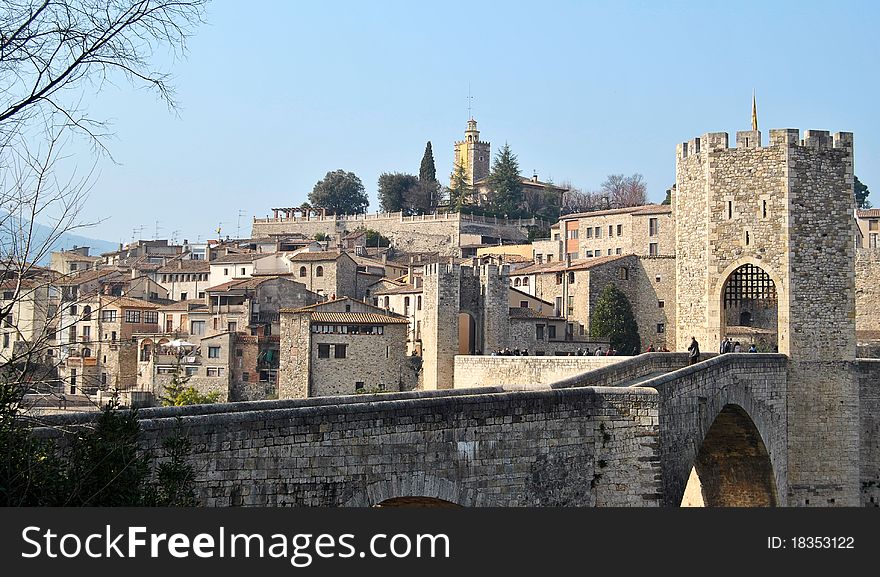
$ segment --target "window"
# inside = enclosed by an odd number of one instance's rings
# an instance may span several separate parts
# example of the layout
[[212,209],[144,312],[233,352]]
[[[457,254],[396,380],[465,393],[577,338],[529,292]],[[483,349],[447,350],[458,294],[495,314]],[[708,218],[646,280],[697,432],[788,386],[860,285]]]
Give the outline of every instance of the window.
[[221,318],[219,317],[214,317],[212,320],[212,326],[213,330],[219,330]]
[[540,254],[535,254],[534,259],[537,264],[542,264],[543,262],[543,256]]
[[84,307],[82,316],[82,320],[91,320],[91,314],[92,310],[90,306],[88,306],[88,305]]
[[732,206],[732,201],[728,201],[727,204],[727,214],[728,220],[732,219],[732,211],[733,213]]
[[767,202],[766,200],[762,200],[762,218],[767,218]]
[[559,296],[555,298],[555,304],[554,315],[559,317],[562,313],[562,298],[563,297]]
[[661,300],[659,300],[658,303],[658,308],[665,308],[665,301]]
[[612,249],[610,248],[608,249],[607,250],[607,256],[611,256],[612,254]]
[[870,233],[869,236],[869,248],[878,248],[878,233]]
[[528,305],[528,301],[522,300],[524,301],[520,301],[520,308],[529,308]]
[[3,294],[3,299],[6,300],[12,300],[14,297],[14,292],[12,291],[4,291]]
[[69,314],[73,316],[77,315],[78,311],[78,309],[77,305],[71,305],[69,308]]
[[568,253],[569,260],[577,260],[579,257],[579,253],[577,252],[570,252],[572,253]]
[[410,297],[406,296],[405,298],[404,296],[404,315],[408,314],[408,310],[410,305]]
[[330,344],[318,344],[318,358],[330,358]]
[[82,357],[87,358],[91,356],[91,349],[86,347],[87,348],[83,348],[82,353]]
[[744,231],[744,244],[747,246],[749,246],[750,242],[750,234],[748,230]]
[[514,286],[517,287],[521,286],[522,283],[520,278],[518,276],[514,281]]
[[76,263],[69,263],[69,266],[70,272],[74,272],[78,270],[78,264]]
[[246,276],[246,269],[243,267],[241,267],[240,270],[240,275],[242,276]]
[[523,287],[527,287],[531,284],[530,283],[529,277],[524,277],[522,281],[522,285]]
[[143,318],[143,322],[145,323],[158,324],[158,311],[144,311]]
[[587,227],[585,230],[586,234],[586,238],[592,238],[593,234],[593,230],[592,227]]
[[655,278],[655,282],[659,283],[660,281],[661,283],[661,275],[656,275]]
[[90,326],[83,326],[82,329],[82,340],[85,341],[89,341],[91,335],[90,330]]
[[10,334],[8,333],[4,333],[3,336],[3,348],[9,348],[10,342]]
[[609,237],[613,236],[613,225],[608,225],[608,235]]
[[188,293],[186,292],[181,292],[180,295],[180,300],[187,300],[188,298]]
[[575,272],[571,271],[569,271],[568,276],[568,280],[569,284],[574,284],[575,282]]
[[[416,300],[417,304],[416,309],[421,311],[422,307],[422,297],[423,296],[419,295]],[[526,284],[527,280],[528,279],[524,279],[524,284]]]
[[567,315],[570,316],[574,314],[574,296],[568,296],[567,299]]
[[[199,291],[198,294],[198,298],[200,299],[204,299],[205,297],[205,292],[203,291]],[[185,292],[184,294],[186,294]]]
[[649,246],[649,256],[658,256],[659,254],[658,243],[650,243]]
[[185,375],[188,376],[193,376],[197,375],[198,371],[198,367],[196,366],[186,366],[185,369]]
[[241,376],[242,383],[243,382],[249,382],[249,373],[247,372],[243,372]]
[[14,321],[14,316],[12,312],[10,310],[4,318],[4,326],[7,327],[13,327]]
[[622,266],[618,268],[618,278],[621,280],[628,280],[628,268],[624,266]]
[[223,271],[223,275],[225,276],[229,276],[228,268],[224,268]]
[[164,283],[168,282],[167,279],[168,274],[163,274],[162,277],[162,281],[160,282]]
[[70,369],[70,394],[76,394],[77,377],[77,369]]
[[576,229],[572,229],[574,230],[568,230],[567,233],[567,238],[570,239],[578,239],[578,235],[579,231]]
[[324,273],[323,266],[318,266],[316,267],[315,272],[315,276],[318,277],[323,277]]
[[205,321],[191,321],[190,326],[190,334],[197,336],[205,334]]
[[237,330],[237,322],[235,321],[231,321],[227,323],[227,328],[228,332],[236,332]]
[[111,342],[115,343],[117,340],[117,332],[115,331],[111,331]]
[[560,235],[559,233],[555,233],[554,236],[554,240],[556,241],[560,240]]
[[334,357],[338,359],[342,358],[346,358],[346,353],[347,345],[343,344],[335,344],[334,347]]
[[618,236],[622,236],[622,224],[618,224],[617,226],[616,224],[616,235]]
[[299,276],[302,277],[306,277],[307,275],[307,271],[306,267],[302,266],[301,266],[299,270]]
[[875,231],[880,230],[880,220],[870,220],[869,223],[869,230],[871,231]]
[[555,284],[559,285],[562,284],[563,280],[563,273],[560,272],[555,274]]
[[556,326],[552,325],[548,325],[547,328],[548,335],[548,339],[555,339],[556,337]]
[[208,358],[211,358],[216,359],[220,357],[220,347],[218,346],[209,346],[208,349]]
[[132,323],[136,324],[141,322],[141,310],[124,310],[125,320],[126,323]]
[[585,256],[588,258],[592,258],[593,256],[593,251],[586,251]]
[[242,357],[243,355],[243,350],[241,349],[236,349],[235,352],[235,356],[238,357]]
[[620,248],[616,248],[615,250],[615,254],[617,255],[621,255],[622,253],[622,249]]
[[597,226],[594,230],[595,232],[595,237],[598,238],[596,239],[601,238],[601,227]]
[[665,323],[657,323],[656,330],[657,334],[660,334],[665,333]]
[[355,384],[355,389],[356,391],[360,391],[364,389],[365,387],[365,383],[360,381],[357,381]]
[[649,218],[649,236],[656,236],[659,231],[659,222],[658,218]]
[[207,367],[207,377],[219,377],[223,376],[223,367]]
[[537,324],[536,327],[536,340],[541,341],[545,340],[544,339],[544,333],[545,325],[541,324]]

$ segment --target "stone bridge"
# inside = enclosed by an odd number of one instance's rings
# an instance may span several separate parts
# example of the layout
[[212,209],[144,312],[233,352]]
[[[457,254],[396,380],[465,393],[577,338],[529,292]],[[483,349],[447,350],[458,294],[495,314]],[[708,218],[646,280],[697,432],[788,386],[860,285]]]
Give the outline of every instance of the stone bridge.
[[[193,453],[202,503],[209,506],[362,506],[408,504],[480,506],[679,506],[692,468],[698,471],[707,505],[787,505],[788,490],[786,399],[788,357],[780,354],[727,354],[687,367],[684,353],[650,353],[531,390],[506,390],[501,386],[466,389],[147,409],[140,411],[145,447],[158,453],[161,440],[180,423],[195,444]],[[862,504],[877,505],[880,453],[874,443],[880,422],[877,390],[880,362],[855,361],[861,387],[862,477],[851,481],[860,488]],[[53,423],[71,425],[94,416],[57,416]],[[57,435],[57,428],[45,428],[41,434]]]

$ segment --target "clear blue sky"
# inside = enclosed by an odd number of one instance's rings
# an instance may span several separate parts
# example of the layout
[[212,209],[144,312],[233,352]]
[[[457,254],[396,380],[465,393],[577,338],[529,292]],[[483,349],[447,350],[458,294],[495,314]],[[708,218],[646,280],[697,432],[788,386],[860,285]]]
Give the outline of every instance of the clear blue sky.
[[190,43],[187,58],[170,64],[181,109],[174,115],[150,92],[134,90],[123,82],[105,88],[88,106],[93,116],[112,120],[115,137],[107,143],[118,165],[102,159],[86,216],[106,221],[83,234],[119,242],[131,241],[135,227],[144,226],[141,238],[154,238],[158,219],[159,237],[210,238],[220,221],[225,234],[236,235],[241,212],[241,235],[249,235],[251,216],[265,216],[271,207],[299,205],[327,171],[342,168],[359,175],[371,199],[369,210],[377,211],[376,182],[380,172],[417,172],[426,141],[432,141],[439,178],[445,183],[452,168],[452,143],[461,137],[466,124],[468,85],[474,97],[473,112],[484,140],[491,141],[493,154],[507,141],[518,158],[523,172],[595,190],[609,173],[643,173],[651,200],[659,202],[674,179],[674,145],[706,132],[749,130],[752,89],[757,89],[759,120],[766,144],[769,128],[823,129],[855,132],[855,171],[880,206],[880,137],[877,112],[878,8],[873,2],[710,2],[458,2],[287,2],[215,0]]

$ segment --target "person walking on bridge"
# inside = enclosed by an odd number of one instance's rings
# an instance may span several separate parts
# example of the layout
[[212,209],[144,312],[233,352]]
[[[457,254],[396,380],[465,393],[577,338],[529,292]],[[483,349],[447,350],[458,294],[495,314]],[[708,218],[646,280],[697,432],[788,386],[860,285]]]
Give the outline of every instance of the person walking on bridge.
[[688,348],[689,358],[689,363],[690,365],[694,364],[698,361],[700,353],[698,341],[696,340],[695,336],[692,336],[692,342]]

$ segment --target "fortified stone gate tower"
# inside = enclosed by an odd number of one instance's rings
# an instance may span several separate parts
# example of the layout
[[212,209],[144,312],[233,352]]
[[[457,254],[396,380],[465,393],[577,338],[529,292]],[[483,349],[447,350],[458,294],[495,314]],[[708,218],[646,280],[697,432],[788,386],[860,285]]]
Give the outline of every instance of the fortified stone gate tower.
[[454,360],[456,354],[472,354],[502,348],[509,343],[509,267],[493,265],[467,266],[448,264],[427,264],[423,277],[423,313],[422,338],[424,390],[453,388]]
[[735,148],[728,147],[728,133],[710,133],[677,146],[675,199],[677,276],[677,350],[684,351],[694,335],[705,352],[716,351],[724,335],[740,341],[744,348],[755,342],[762,353],[777,349],[790,357],[787,392],[787,488],[780,487],[781,505],[858,505],[858,389],[852,362],[855,357],[854,289],[853,134],[808,130],[801,141],[798,129],[771,130],[769,146],[764,147],[758,130],[737,132]]

